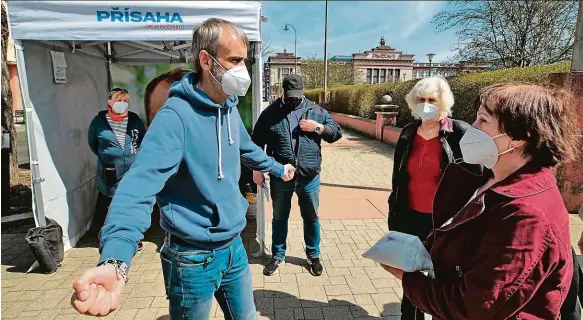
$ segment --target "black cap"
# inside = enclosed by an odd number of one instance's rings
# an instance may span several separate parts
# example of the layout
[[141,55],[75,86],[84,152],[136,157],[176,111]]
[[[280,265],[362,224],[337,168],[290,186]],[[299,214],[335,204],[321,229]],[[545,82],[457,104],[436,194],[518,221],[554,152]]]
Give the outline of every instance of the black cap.
[[291,74],[284,77],[283,82],[284,97],[296,97],[300,98],[303,97],[304,90],[303,79],[302,77],[296,74]]

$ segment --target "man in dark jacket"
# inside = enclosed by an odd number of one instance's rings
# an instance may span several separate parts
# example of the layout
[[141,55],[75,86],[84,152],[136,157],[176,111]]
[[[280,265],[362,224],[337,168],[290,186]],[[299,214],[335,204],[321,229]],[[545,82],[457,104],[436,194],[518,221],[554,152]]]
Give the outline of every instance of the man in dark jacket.
[[[284,96],[273,103],[260,115],[253,132],[253,141],[262,148],[266,145],[268,155],[273,156],[275,160],[283,164],[293,164],[296,168],[295,178],[291,181],[285,182],[281,179],[273,176],[270,178],[271,196],[273,204],[272,239],[272,258],[264,269],[264,275],[274,275],[285,259],[287,231],[293,193],[297,193],[301,213],[304,223],[304,238],[310,273],[316,276],[320,276],[324,270],[320,258],[319,244],[320,240],[320,227],[318,215],[321,161],[321,140],[332,143],[340,139],[342,135],[341,128],[330,116],[327,111],[307,99],[303,95],[303,79],[297,75],[287,75],[283,81]],[[262,173],[254,172],[253,178],[255,183],[261,186],[266,182]]]

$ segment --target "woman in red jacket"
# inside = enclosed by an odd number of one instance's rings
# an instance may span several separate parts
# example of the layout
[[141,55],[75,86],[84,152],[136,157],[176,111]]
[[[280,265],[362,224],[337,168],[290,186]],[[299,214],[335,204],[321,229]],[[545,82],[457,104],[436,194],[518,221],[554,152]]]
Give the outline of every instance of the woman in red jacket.
[[[453,95],[446,80],[440,77],[431,77],[420,80],[406,96],[407,103],[412,113],[417,120],[405,126],[401,132],[395,149],[392,182],[392,191],[388,199],[389,206],[388,225],[390,230],[397,231],[417,236],[423,241],[427,238],[433,227],[433,200],[439,183],[445,170],[446,166],[462,156],[459,143],[466,130],[471,127],[468,123],[451,118],[451,110],[454,104]],[[413,320],[422,318],[423,313],[415,308],[407,298],[403,296],[401,307],[401,320]],[[470,165],[466,167],[476,173],[481,173],[482,167],[478,165]]]
[[382,266],[403,282],[404,292],[413,304],[436,319],[557,319],[561,305],[569,289],[573,271],[573,261],[570,243],[569,218],[551,168],[562,162],[574,159],[580,147],[573,98],[563,91],[527,84],[496,84],[482,90],[476,102],[477,120],[460,141],[463,162],[483,165],[493,171],[491,176],[476,176],[455,163],[449,165],[437,190],[434,203],[433,222],[434,228],[426,244],[434,263],[435,279],[431,279],[419,272],[408,273],[386,266]]

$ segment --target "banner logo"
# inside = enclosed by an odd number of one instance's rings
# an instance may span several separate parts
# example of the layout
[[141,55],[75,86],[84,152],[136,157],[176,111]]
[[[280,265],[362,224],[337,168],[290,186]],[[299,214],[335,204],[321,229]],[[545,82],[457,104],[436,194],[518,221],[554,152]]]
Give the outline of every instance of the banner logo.
[[111,22],[129,22],[138,23],[142,22],[147,23],[177,23],[182,24],[183,20],[178,12],[150,12],[130,11],[130,8],[125,8],[121,11],[119,7],[112,7],[110,11],[96,11],[96,17],[98,22],[108,21]]

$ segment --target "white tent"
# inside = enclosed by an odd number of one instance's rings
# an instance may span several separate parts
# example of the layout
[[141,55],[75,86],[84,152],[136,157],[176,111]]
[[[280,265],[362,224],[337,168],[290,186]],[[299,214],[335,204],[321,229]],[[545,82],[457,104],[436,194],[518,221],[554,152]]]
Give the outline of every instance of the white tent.
[[[249,38],[252,67],[253,117],[255,123],[261,110],[262,102],[261,19],[261,5],[255,2],[215,1],[7,1],[10,30],[15,43],[19,76],[26,114],[34,204],[33,208],[36,225],[44,225],[45,216],[56,220],[63,228],[66,251],[76,245],[80,237],[89,229],[96,202],[96,158],[87,145],[87,129],[92,119],[106,104],[111,82],[110,67],[111,63],[136,64],[192,63],[192,55],[189,51],[193,28],[208,18],[215,17],[229,20],[243,29]],[[265,226],[262,192],[258,192],[258,239],[261,245],[260,255],[264,252]]]

